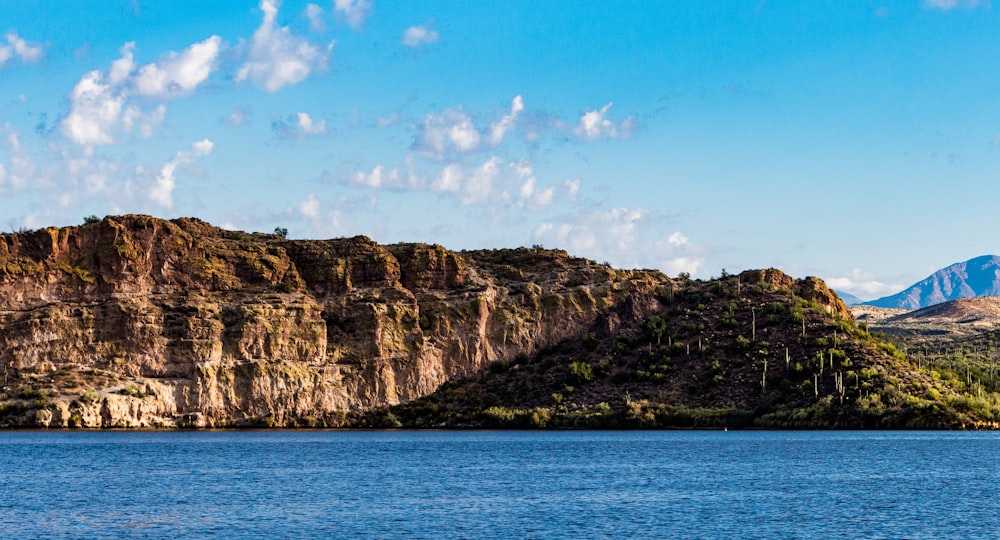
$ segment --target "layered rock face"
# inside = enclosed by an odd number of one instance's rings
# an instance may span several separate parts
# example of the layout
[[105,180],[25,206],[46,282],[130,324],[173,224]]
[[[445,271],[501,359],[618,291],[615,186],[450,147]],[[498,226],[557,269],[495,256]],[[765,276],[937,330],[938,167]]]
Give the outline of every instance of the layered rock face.
[[671,281],[656,271],[621,271],[555,251],[521,249],[455,253],[436,246],[416,244],[381,246],[364,237],[318,241],[291,241],[277,236],[225,231],[191,218],[167,221],[144,216],[122,216],[84,225],[0,236],[0,361],[3,371],[0,392],[0,424],[15,425],[118,427],[268,425],[338,425],[346,415],[403,402],[431,393],[447,380],[476,373],[496,360],[527,354],[590,330],[597,324],[612,325],[614,308],[625,305],[640,317],[658,308],[653,291]]

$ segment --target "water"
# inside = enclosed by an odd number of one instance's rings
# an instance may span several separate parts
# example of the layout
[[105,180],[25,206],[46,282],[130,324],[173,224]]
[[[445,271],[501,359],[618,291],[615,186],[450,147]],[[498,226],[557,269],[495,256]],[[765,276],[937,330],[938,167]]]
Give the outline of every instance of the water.
[[204,537],[387,538],[995,538],[1000,532],[999,473],[1000,433],[900,432],[449,432],[228,431],[222,432],[0,432],[0,538],[200,538]]

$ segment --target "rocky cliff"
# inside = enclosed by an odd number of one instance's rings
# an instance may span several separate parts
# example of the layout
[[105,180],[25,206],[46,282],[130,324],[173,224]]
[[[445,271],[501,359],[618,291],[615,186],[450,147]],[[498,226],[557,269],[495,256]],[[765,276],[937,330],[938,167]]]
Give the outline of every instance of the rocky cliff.
[[522,249],[455,253],[434,245],[408,244],[381,246],[364,237],[318,241],[292,241],[278,236],[225,231],[195,219],[164,220],[134,215],[108,218],[78,227],[54,228],[0,236],[0,424],[81,427],[229,426],[234,425],[303,426],[339,425],[346,416],[409,401],[430,394],[447,381],[477,373],[495,361],[529,354],[602,325],[614,325],[613,308],[625,305],[638,319],[662,308],[653,291],[672,282],[656,271],[623,271],[551,250]]

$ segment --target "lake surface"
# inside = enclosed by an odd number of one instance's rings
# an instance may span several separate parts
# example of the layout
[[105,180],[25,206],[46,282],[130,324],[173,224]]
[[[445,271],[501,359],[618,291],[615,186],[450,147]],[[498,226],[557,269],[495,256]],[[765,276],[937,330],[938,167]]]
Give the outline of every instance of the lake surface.
[[996,538],[1000,533],[1000,433],[906,432],[775,432],[769,431],[599,432],[214,431],[208,432],[38,432],[0,432],[0,538],[200,538],[204,537],[387,538]]

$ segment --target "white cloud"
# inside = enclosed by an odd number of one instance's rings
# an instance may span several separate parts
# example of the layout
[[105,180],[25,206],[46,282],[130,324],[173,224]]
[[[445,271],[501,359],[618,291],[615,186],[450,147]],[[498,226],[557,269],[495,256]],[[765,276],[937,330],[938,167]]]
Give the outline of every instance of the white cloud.
[[581,116],[579,123],[574,130],[574,134],[583,139],[592,140],[603,138],[628,138],[633,134],[636,127],[634,117],[628,117],[624,121],[616,123],[606,117],[614,103],[609,103],[600,109],[588,111]]
[[455,192],[460,189],[464,175],[460,166],[454,163],[445,166],[435,178],[431,184],[431,189],[436,191]]
[[296,139],[301,140],[307,137],[314,136],[320,136],[328,134],[327,124],[326,120],[321,118],[315,119],[307,113],[303,112],[299,112],[294,115],[290,116],[286,120],[278,119],[272,121],[272,128],[280,137],[288,139]]
[[669,276],[677,276],[682,273],[687,273],[691,275],[698,275],[704,266],[704,258],[681,256],[662,261],[659,265],[659,269]]
[[522,179],[517,205],[534,210],[542,209],[553,203],[556,187],[551,185],[543,187],[536,187],[537,180],[532,167],[523,163],[515,167],[518,175]]
[[636,240],[636,227],[646,214],[644,209],[635,209],[617,208],[607,211],[595,211],[585,215],[577,216],[569,222],[560,224],[544,223],[535,230],[534,240],[545,245],[562,247],[572,253],[595,257],[601,255],[605,256],[630,250]]
[[385,128],[391,126],[395,124],[400,120],[400,115],[396,112],[394,112],[388,116],[384,117],[376,117],[376,126],[380,128]]
[[483,204],[495,201],[506,201],[509,197],[508,192],[495,190],[495,185],[501,172],[501,160],[494,156],[464,178],[458,191],[460,203],[464,205]]
[[142,112],[138,107],[129,105],[122,115],[122,124],[127,132],[137,131],[142,138],[150,138],[156,128],[164,122],[166,114],[166,105],[160,104],[154,109],[147,113]]
[[394,168],[387,172],[383,166],[377,165],[370,173],[360,172],[353,175],[350,180],[350,184],[361,187],[375,188],[390,187],[398,187],[400,178],[398,169]]
[[435,43],[439,37],[439,33],[428,25],[414,26],[405,29],[401,42],[405,45],[412,48],[417,48],[427,44]]
[[162,104],[145,113],[135,104],[125,105],[131,96],[138,96],[157,99],[170,99],[188,95],[208,79],[211,73],[217,69],[217,61],[221,46],[221,38],[213,36],[203,41],[192,45],[180,53],[170,51],[158,62],[144,65],[136,71],[134,59],[134,42],[128,42],[120,48],[121,57],[113,62],[107,72],[91,71],[83,76],[70,94],[70,110],[60,125],[63,134],[78,144],[89,147],[113,144],[119,131],[130,133],[137,129],[142,137],[150,137],[154,129],[164,121],[167,108]]
[[864,271],[859,268],[853,268],[847,275],[825,279],[827,285],[834,289],[852,294],[863,299],[872,299],[895,293],[903,289],[903,286],[898,284],[887,284],[877,280],[872,273]]
[[18,36],[17,31],[10,31],[5,37],[7,45],[0,46],[0,69],[11,59],[15,57],[19,59],[22,63],[32,63],[36,62],[42,58],[44,54],[43,48],[38,44],[29,42]]
[[280,4],[280,0],[261,0],[260,8],[264,15],[261,25],[254,33],[251,39],[247,62],[243,64],[236,74],[237,83],[248,79],[268,92],[273,93],[286,86],[297,84],[306,78],[313,70],[325,68],[333,43],[324,48],[319,47],[292,33],[288,27],[276,27],[276,17]]
[[313,120],[310,115],[304,112],[299,112],[296,116],[298,127],[304,134],[313,135],[325,134],[327,131],[326,119]]
[[493,146],[498,146],[502,141],[507,133],[514,124],[519,114],[524,110],[523,98],[519,95],[512,100],[510,112],[490,127],[490,141]]
[[306,198],[301,201],[299,205],[299,212],[302,216],[313,219],[319,217],[320,213],[320,203],[314,194],[309,194]]
[[119,122],[125,99],[124,94],[111,85],[104,82],[104,77],[100,71],[92,71],[85,75],[75,86],[70,95],[71,110],[61,123],[62,132],[73,141],[83,146],[108,145],[114,141],[113,131]]
[[687,243],[688,239],[680,231],[676,231],[667,238],[667,243],[672,246],[681,246]]
[[413,148],[424,156],[437,161],[449,161],[481,151],[494,149],[501,144],[525,108],[522,96],[518,95],[511,102],[509,112],[490,125],[481,129],[474,123],[473,119],[461,106],[449,108],[437,113],[427,114],[422,122],[417,125]]
[[38,165],[29,157],[20,139],[20,133],[14,130],[9,123],[4,125],[0,129],[3,135],[0,143],[0,147],[6,148],[8,156],[8,163],[0,163],[0,193],[8,191],[24,189],[30,187],[32,183],[39,181]]
[[498,204],[510,201],[512,192],[517,191],[520,195],[517,203],[522,206],[536,207],[546,205],[549,188],[536,189],[532,172],[521,164],[507,163],[495,155],[472,170],[467,170],[457,163],[448,164],[434,177],[429,186],[429,190],[450,194],[462,205],[477,205]]
[[580,179],[572,179],[574,180],[567,179],[563,183],[566,193],[567,199],[572,202],[576,202],[580,189],[582,183]]
[[[937,9],[943,11],[949,11],[958,8],[974,9],[983,3],[978,0],[924,0],[923,5],[924,9]],[[985,5],[988,7],[988,1]]]
[[371,15],[372,3],[370,0],[334,0],[334,11],[339,20],[343,21],[354,30],[358,31],[362,29],[365,21]]
[[419,128],[414,147],[430,158],[442,161],[453,153],[466,154],[476,151],[479,147],[481,136],[479,132],[473,124],[470,116],[459,107],[447,109],[438,114],[428,114]]
[[[212,36],[201,42],[193,44],[180,53],[170,51],[158,62],[145,65],[139,69],[132,81],[134,92],[138,95],[162,99],[173,98],[188,94],[207,80],[211,73],[217,69],[217,63],[221,47],[221,37]],[[116,71],[113,65],[112,74]]]
[[670,275],[686,272],[696,274],[704,268],[704,251],[700,246],[694,245],[679,231],[664,239],[649,218],[649,213],[644,209],[615,208],[608,210],[595,210],[565,217],[559,222],[544,222],[536,227],[532,234],[534,243],[565,249],[574,255],[586,257],[599,261],[606,261],[617,267],[626,268],[657,268]]
[[340,177],[339,182],[353,187],[410,191],[424,191],[447,195],[463,206],[482,206],[512,203],[518,207],[530,210],[541,210],[556,202],[556,195],[564,192],[565,185],[541,185],[532,168],[527,162],[508,162],[495,155],[476,165],[469,168],[458,162],[447,163],[435,173],[427,175],[418,174],[411,159],[406,160],[409,171],[377,165],[369,171],[358,172]]
[[250,109],[246,107],[236,107],[226,117],[222,119],[223,123],[233,126],[241,126],[250,121],[252,114]]
[[306,7],[304,14],[309,21],[310,25],[310,31],[317,33],[320,33],[326,31],[326,25],[322,17],[324,12],[324,10],[318,5],[310,2]]
[[163,208],[172,208],[174,200],[173,193],[176,187],[175,174],[177,167],[193,163],[194,158],[205,156],[211,153],[214,147],[214,143],[207,139],[192,144],[190,150],[180,151],[171,160],[164,164],[156,178],[154,185],[148,194],[149,199]]

